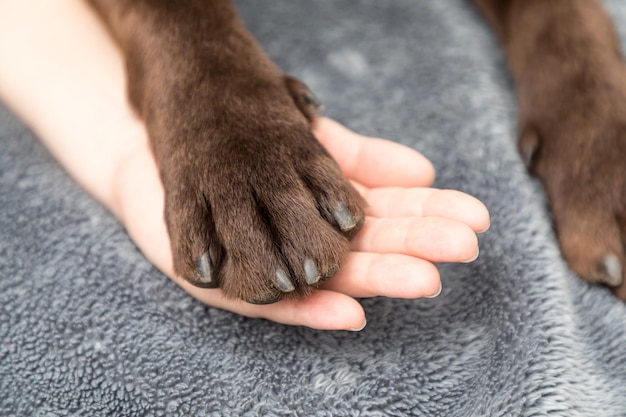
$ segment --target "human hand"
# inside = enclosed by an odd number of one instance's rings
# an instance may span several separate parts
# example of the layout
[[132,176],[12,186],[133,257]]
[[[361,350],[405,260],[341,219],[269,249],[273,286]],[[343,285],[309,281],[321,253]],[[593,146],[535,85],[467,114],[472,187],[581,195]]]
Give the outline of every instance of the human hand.
[[361,136],[328,119],[322,118],[316,124],[315,135],[338,162],[347,178],[351,180],[367,201],[366,220],[362,230],[352,239],[351,250],[337,274],[310,297],[302,300],[286,299],[271,305],[256,305],[225,298],[220,289],[204,289],[193,286],[173,273],[169,240],[163,219],[163,189],[146,142],[121,162],[113,187],[113,209],[146,257],[194,297],[209,305],[251,317],[259,317],[290,325],[302,325],[319,329],[361,329],[365,324],[365,313],[355,298],[378,296],[413,298],[435,296],[440,290],[439,272],[432,262],[469,262],[478,256],[477,232],[485,231],[490,223],[486,207],[476,199],[461,192],[428,188],[434,178],[434,170],[430,162],[417,152],[392,142]]

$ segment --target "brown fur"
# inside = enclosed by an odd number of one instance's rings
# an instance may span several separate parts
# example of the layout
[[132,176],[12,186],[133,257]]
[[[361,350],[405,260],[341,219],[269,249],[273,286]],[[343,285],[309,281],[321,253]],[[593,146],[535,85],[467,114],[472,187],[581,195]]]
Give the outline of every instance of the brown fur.
[[564,257],[572,269],[588,281],[610,284],[618,297],[626,301],[626,285],[624,281],[624,249],[626,226],[626,159],[626,72],[617,35],[610,19],[598,0],[476,0],[500,35],[517,88],[519,107],[519,149],[531,172],[542,180],[549,198],[555,227]]
[[[172,243],[175,271],[196,285],[222,288],[227,296],[260,303],[277,301],[287,294],[306,295],[317,283],[333,275],[348,249],[348,237],[361,227],[364,203],[310,131],[315,103],[304,84],[284,74],[264,55],[227,0],[89,0],[121,47],[126,59],[131,103],[145,120],[166,194],[165,217]],[[623,282],[626,217],[623,194],[626,178],[626,144],[622,138],[626,131],[626,75],[617,38],[607,15],[597,0],[475,0],[502,40],[519,94],[520,152],[530,168],[545,184],[564,256],[574,270],[589,281],[610,283],[619,297],[626,300],[626,286]]]

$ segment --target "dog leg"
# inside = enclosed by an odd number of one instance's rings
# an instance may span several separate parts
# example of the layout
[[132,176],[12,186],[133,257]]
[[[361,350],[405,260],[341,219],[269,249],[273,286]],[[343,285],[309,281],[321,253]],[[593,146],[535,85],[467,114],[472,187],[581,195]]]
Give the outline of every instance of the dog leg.
[[348,237],[358,230],[364,219],[363,200],[343,177],[338,167],[311,133],[315,103],[304,84],[284,74],[264,55],[227,0],[89,0],[120,46],[126,61],[130,100],[146,124],[165,191],[165,219],[172,244],[175,272],[199,287],[221,287],[227,296],[255,303],[276,302],[286,295],[305,296],[319,283],[335,273],[348,249]]
[[551,207],[556,231],[564,257],[574,271],[587,280],[607,284],[619,298],[626,300],[626,285],[624,281],[626,222],[626,73],[617,35],[610,19],[598,0],[474,0],[494,27],[502,42],[517,89],[519,106],[519,150],[526,165],[544,184]]

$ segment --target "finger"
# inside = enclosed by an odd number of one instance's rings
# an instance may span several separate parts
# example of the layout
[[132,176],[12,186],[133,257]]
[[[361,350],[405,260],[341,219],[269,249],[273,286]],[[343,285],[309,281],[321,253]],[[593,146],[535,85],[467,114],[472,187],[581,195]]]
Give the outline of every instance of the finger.
[[360,189],[368,203],[366,210],[368,216],[381,218],[414,217],[440,217],[458,221],[466,224],[479,233],[486,231],[490,225],[489,213],[484,204],[477,199],[467,194],[452,190],[442,190],[430,188],[407,188],[393,187],[389,188]]
[[436,217],[381,219],[367,217],[363,227],[351,241],[352,250],[362,252],[385,253],[389,254],[393,253],[413,256],[433,262],[472,262],[478,255],[478,242],[476,234],[469,226],[459,221]]
[[440,292],[441,288],[440,276],[436,267],[430,262],[407,255],[350,252],[345,258],[340,269],[335,276],[323,285],[324,289],[340,292],[358,298],[380,296],[409,299],[434,296]]
[[430,186],[434,180],[435,174],[434,166],[423,155],[408,147],[386,140],[366,137],[355,133],[347,129],[338,123],[326,118],[319,118],[314,125],[314,132],[322,144],[337,161],[346,177],[356,181],[368,187],[395,186],[409,187]]
[[196,287],[183,280],[177,280],[178,284],[195,298],[208,305],[252,318],[262,318],[288,325],[299,325],[321,330],[348,330],[355,331],[362,330],[366,324],[365,315],[362,307],[354,298],[334,291],[322,290],[317,291],[307,298],[300,300],[286,299],[273,304],[263,305],[256,305],[226,298],[219,289],[204,289]]

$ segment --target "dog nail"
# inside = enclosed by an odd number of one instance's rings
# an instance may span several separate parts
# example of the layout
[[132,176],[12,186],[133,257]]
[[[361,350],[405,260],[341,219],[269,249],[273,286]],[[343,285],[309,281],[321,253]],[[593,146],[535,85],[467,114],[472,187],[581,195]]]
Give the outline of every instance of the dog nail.
[[332,213],[335,220],[337,224],[342,232],[347,232],[353,229],[357,225],[356,221],[347,208],[344,204],[341,203],[340,202]]
[[610,254],[612,255],[607,255],[601,260],[601,264],[600,266],[603,279],[602,281],[606,284],[611,287],[617,287],[621,285],[623,281],[623,268],[621,263],[617,256]]
[[312,285],[317,283],[321,279],[321,275],[320,275],[317,267],[314,260],[310,258],[306,258],[304,262],[304,270],[307,284]]
[[320,110],[323,106],[321,102],[311,91],[307,89],[303,94],[303,99],[305,104],[315,110]]
[[539,146],[539,138],[537,133],[534,129],[526,127],[521,136],[519,143],[519,148],[523,163],[529,171],[532,167],[533,160]]
[[270,294],[265,297],[266,298],[261,298],[248,300],[249,303],[259,305],[263,305],[272,304],[281,300],[283,296],[282,297],[282,293],[276,292],[277,293]]
[[196,271],[198,275],[198,282],[203,285],[207,285],[211,284],[213,280],[212,277],[212,270],[211,263],[208,252],[206,252],[195,262]]
[[337,264],[335,265],[334,265],[326,271],[321,275],[321,281],[326,281],[335,275],[338,270],[339,270],[340,266],[341,265]]
[[275,277],[275,283],[280,291],[287,293],[295,290],[295,287],[287,275],[282,269],[277,269]]
[[522,150],[522,159],[524,164],[527,169],[530,169],[532,165],[532,161],[535,151],[534,147],[530,145],[526,145]]

